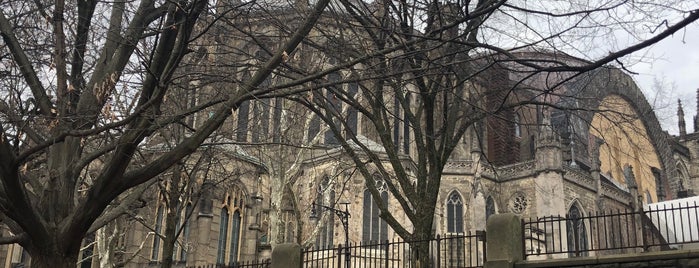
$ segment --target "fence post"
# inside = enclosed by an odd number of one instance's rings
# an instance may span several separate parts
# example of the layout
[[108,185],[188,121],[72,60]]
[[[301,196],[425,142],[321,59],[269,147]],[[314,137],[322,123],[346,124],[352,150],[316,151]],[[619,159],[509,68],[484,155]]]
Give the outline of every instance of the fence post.
[[271,268],[302,268],[302,250],[300,245],[288,243],[289,244],[278,244],[272,249],[272,253]]
[[510,268],[514,267],[514,263],[524,259],[523,252],[524,238],[520,218],[514,214],[508,213],[491,215],[487,220],[486,231],[488,238],[486,241],[486,257],[485,268]]
[[389,264],[390,255],[392,255],[393,254],[389,254],[390,250],[390,242],[387,238],[385,241],[385,244],[386,242],[384,251],[385,253],[385,262],[384,267],[390,267]]
[[[343,267],[342,265],[343,257],[346,257],[343,253],[344,250],[343,249],[347,246],[342,246],[342,244],[340,244],[340,246],[336,248],[337,250],[336,257],[337,255],[337,267]],[[344,268],[348,268],[350,267],[346,267]]]
[[442,266],[441,265],[441,253],[442,255],[441,248],[441,238],[439,234],[436,237],[436,267]]

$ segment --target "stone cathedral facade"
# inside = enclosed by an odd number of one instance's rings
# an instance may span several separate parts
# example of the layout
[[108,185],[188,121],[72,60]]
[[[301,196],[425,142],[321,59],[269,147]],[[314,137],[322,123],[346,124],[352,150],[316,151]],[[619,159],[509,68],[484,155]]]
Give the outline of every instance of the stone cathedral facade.
[[[662,130],[650,107],[630,77],[613,69],[594,72],[590,79],[603,75],[604,86],[599,88],[597,101],[600,106],[608,105],[616,110],[625,109],[637,115],[629,130],[619,132],[608,118],[593,116],[574,125],[563,119],[564,115],[541,107],[509,112],[508,119],[485,119],[483,129],[469,131],[445,167],[435,217],[434,234],[464,233],[484,230],[487,218],[492,214],[509,212],[528,218],[576,213],[581,215],[619,209],[637,209],[640,205],[692,195],[699,177],[699,133],[687,133],[684,122],[680,121],[680,136],[671,136]],[[254,148],[242,146],[215,147],[217,161],[231,170],[229,180],[204,183],[199,187],[202,194],[195,200],[188,200],[183,213],[189,215],[177,225],[183,227],[173,256],[177,267],[213,264],[226,264],[239,261],[262,260],[270,257],[270,182],[269,167],[253,155]],[[280,219],[285,222],[284,240],[319,247],[328,247],[345,242],[341,222],[335,217],[322,217],[323,225],[319,231],[313,231],[315,224],[308,219],[311,201],[318,204],[349,201],[350,242],[354,243],[398,238],[380,218],[360,176],[336,170],[344,152],[330,143],[322,151],[304,161],[301,176],[296,185],[298,209],[287,208]],[[162,252],[162,240],[153,234],[164,229],[164,208],[155,201],[138,211],[146,222],[130,221],[118,242],[122,251],[119,258],[132,257],[125,267],[156,267]],[[2,246],[3,267],[17,267],[29,261],[19,246]],[[96,255],[79,267],[99,267]],[[343,184],[328,182],[330,177],[340,177]],[[413,154],[409,146],[402,149],[405,154]],[[86,257],[98,250],[92,249],[83,253]],[[387,203],[398,208],[385,193]],[[240,111],[232,121],[241,118]],[[253,101],[248,104],[253,107],[257,104]],[[684,114],[680,105],[679,114]]]

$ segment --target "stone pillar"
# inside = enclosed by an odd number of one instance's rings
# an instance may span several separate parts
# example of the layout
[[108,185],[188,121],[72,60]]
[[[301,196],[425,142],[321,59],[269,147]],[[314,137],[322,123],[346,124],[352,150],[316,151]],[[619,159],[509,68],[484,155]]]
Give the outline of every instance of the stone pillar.
[[602,192],[601,175],[600,176],[601,168],[601,163],[599,155],[601,146],[605,141],[597,137],[593,137],[594,140],[592,144],[592,151],[590,154],[591,159],[590,174],[595,183],[596,200],[596,212],[604,212],[604,197]]
[[271,268],[301,268],[303,263],[302,258],[302,253],[300,245],[296,244],[286,243],[288,244],[279,244],[274,247],[272,251]]
[[486,250],[487,254],[486,259],[485,268],[512,268],[516,262],[524,260],[523,235],[521,221],[515,214],[509,213],[491,215],[487,222],[486,234],[487,238],[486,243]]
[[638,245],[644,245],[640,251],[644,251],[646,250],[644,238],[643,220],[641,216],[643,208],[643,195],[639,192],[638,188],[633,171],[633,167],[629,165],[625,165],[623,172],[632,199],[630,204],[632,211],[637,213],[633,216],[634,223],[626,223],[628,224],[632,224],[633,227],[634,225],[636,237],[634,242]]

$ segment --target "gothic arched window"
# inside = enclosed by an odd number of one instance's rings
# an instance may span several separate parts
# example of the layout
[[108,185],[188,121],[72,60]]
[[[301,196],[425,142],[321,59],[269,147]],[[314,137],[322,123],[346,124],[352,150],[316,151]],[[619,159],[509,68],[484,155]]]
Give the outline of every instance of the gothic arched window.
[[237,110],[237,117],[236,140],[242,142],[247,142],[248,129],[249,123],[249,119],[250,101],[245,101],[240,104]]
[[[329,212],[327,213],[323,213],[323,219],[326,219],[321,224],[320,229],[316,238],[316,246],[320,249],[332,248],[333,244],[334,232],[335,214]],[[315,203],[318,205],[333,207],[335,202],[335,192],[333,188],[334,185],[328,177],[324,177],[323,181],[319,184]]]
[[452,233],[464,233],[463,224],[463,203],[462,199],[460,195],[457,191],[452,191],[448,197],[447,202],[447,232]]
[[[187,252],[188,248],[187,247],[189,238],[190,230],[190,226],[189,219],[192,214],[192,204],[188,202],[181,218],[183,226],[182,234],[180,238],[182,247],[180,249],[180,261],[187,261]],[[180,243],[176,243],[176,245],[178,244]]]
[[488,218],[493,215],[496,214],[495,203],[493,198],[491,197],[493,196],[489,196],[486,200],[485,206],[486,220],[486,222]]
[[587,256],[587,236],[584,221],[582,217],[582,213],[577,203],[572,205],[567,214],[566,229],[567,227],[567,243],[569,252],[569,256]]
[[229,217],[229,213],[227,208],[223,207],[220,214],[219,235],[218,243],[217,260],[217,264],[225,264],[225,255],[228,235],[227,237],[227,229]]
[[[368,242],[371,241],[382,241],[388,239],[388,228],[386,222],[380,218],[380,214],[379,207],[368,189],[364,191],[363,212],[362,221],[363,219],[362,241]],[[383,179],[376,177],[374,178],[376,185],[376,190],[380,193],[382,201],[387,205],[388,203],[388,195],[386,183]]]
[[226,196],[222,205],[219,226],[219,232],[217,256],[217,264],[222,265],[226,264],[231,265],[237,262],[239,252],[241,237],[241,226],[243,226],[242,221],[245,196],[239,188],[234,187]]
[[[347,110],[347,127],[345,130],[346,136],[350,137],[354,135],[358,134],[358,110],[354,107],[350,105]],[[358,83],[355,82],[348,84],[348,96],[353,99],[355,99],[358,93],[359,87]]]
[[155,228],[154,229],[155,234],[153,239],[153,243],[151,255],[151,260],[155,261],[159,261],[159,257],[161,240],[160,236],[162,233],[162,225],[164,214],[164,207],[165,206],[161,205],[157,207],[156,216]]
[[[341,75],[337,72],[333,72],[328,75],[328,81],[333,85],[326,89],[326,94],[325,99],[327,103],[328,107],[333,112],[327,111],[326,113],[330,114],[341,113],[342,111],[342,102],[337,96],[335,91],[343,91],[342,86],[339,82],[341,79]],[[332,130],[327,130],[324,135],[324,143],[327,144],[334,145],[339,144],[338,138]],[[342,128],[342,124],[338,118],[333,118],[333,125],[338,129]]]
[[229,260],[229,264],[232,264],[238,260],[238,255],[240,239],[241,220],[242,220],[240,211],[236,210],[233,214],[231,221],[230,232],[230,241]]

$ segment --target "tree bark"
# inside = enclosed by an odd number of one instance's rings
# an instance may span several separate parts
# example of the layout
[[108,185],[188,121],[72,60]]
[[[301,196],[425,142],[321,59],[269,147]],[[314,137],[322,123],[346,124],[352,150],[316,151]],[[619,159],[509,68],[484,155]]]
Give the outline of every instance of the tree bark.
[[43,253],[37,253],[31,254],[30,267],[35,268],[44,268],[48,267],[57,268],[75,268],[77,264],[78,258],[78,254],[70,254],[66,255],[60,252],[65,252],[65,250],[55,248],[49,252]]

